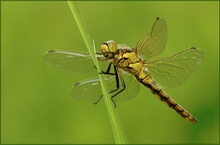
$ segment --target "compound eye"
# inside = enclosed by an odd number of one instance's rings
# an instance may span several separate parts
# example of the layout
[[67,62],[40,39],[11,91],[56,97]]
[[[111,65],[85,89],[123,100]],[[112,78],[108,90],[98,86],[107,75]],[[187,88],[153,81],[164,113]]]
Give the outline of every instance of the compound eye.
[[108,44],[109,43],[104,42],[106,43],[102,43],[104,44],[108,47],[109,47]]
[[108,54],[109,59],[111,56],[112,58],[112,54],[113,54],[117,52],[117,46],[116,42],[112,41],[114,40],[110,40],[105,42],[101,45],[101,47],[100,48],[102,53],[111,53],[111,55],[110,55]]
[[102,53],[104,53],[109,52],[109,48],[107,43],[103,43],[100,48]]

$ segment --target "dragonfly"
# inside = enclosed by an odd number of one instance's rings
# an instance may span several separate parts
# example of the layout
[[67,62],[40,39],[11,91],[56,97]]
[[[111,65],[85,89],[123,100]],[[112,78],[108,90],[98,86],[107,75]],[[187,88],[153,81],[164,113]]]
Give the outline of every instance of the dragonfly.
[[[150,32],[139,40],[134,48],[129,47],[124,44],[117,44],[115,41],[111,40],[104,42],[100,47],[100,53],[95,53],[101,67],[102,72],[100,72],[103,76],[108,90],[111,96],[111,99],[116,108],[116,102],[120,102],[131,99],[138,95],[140,84],[151,90],[151,91],[156,97],[167,105],[188,121],[195,123],[199,121],[185,109],[182,107],[165,92],[164,89],[178,86],[184,83],[189,77],[201,64],[204,58],[204,54],[198,47],[190,47],[182,50],[170,56],[157,59],[151,57],[154,57],[162,53],[165,49],[167,38],[167,28],[165,20],[163,18],[157,17]],[[55,50],[50,50],[44,54],[44,60],[49,64],[61,68],[84,73],[97,72],[96,67],[95,67],[90,54],[86,52]],[[99,77],[94,77],[79,82],[74,85],[71,93],[74,98],[91,101],[96,104],[102,99],[102,93]]]

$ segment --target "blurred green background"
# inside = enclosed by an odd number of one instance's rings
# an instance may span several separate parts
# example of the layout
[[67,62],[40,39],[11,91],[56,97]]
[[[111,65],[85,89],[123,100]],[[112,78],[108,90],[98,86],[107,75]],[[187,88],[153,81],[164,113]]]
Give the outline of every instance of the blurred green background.
[[[43,59],[43,54],[50,49],[76,50],[87,51],[86,47],[67,3],[68,2],[9,2],[3,1],[1,7],[2,16],[1,33],[2,41],[1,52],[1,143],[52,143],[114,143],[114,140],[107,112],[104,103],[94,105],[90,102],[80,101],[73,98],[70,93],[72,85],[93,75],[87,74],[76,73],[56,68],[46,65]],[[92,2],[84,1],[78,3],[85,22],[89,31],[91,38],[95,40],[97,47],[104,41],[113,39],[117,42],[126,44],[132,47],[134,47],[139,39],[146,33],[150,31],[154,21],[157,16],[164,18],[167,23],[168,31],[168,40],[166,49],[162,56],[168,55],[190,46],[195,46],[201,48],[205,54],[205,60],[199,69],[181,86],[165,90],[173,98],[181,105],[194,115],[200,122],[196,124],[188,123],[176,113],[162,103],[147,89],[142,86],[138,97],[126,102],[118,104],[116,109],[125,132],[129,143],[176,143],[219,143],[219,1],[181,2],[163,2],[159,1],[127,2],[118,1]]]

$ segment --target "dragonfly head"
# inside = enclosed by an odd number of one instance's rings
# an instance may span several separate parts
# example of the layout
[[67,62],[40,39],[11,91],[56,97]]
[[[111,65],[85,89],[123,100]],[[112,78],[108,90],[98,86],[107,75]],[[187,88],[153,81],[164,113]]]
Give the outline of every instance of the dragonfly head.
[[114,55],[117,51],[117,43],[112,40],[111,40],[104,42],[101,46],[100,48],[102,53],[105,57],[109,59],[113,58]]

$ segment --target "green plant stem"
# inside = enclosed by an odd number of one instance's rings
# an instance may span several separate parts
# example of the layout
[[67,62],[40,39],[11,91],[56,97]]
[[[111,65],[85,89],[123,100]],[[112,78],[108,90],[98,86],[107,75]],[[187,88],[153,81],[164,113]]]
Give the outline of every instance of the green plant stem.
[[[115,110],[113,104],[111,100],[111,97],[108,92],[105,86],[105,83],[101,74],[99,74],[100,81],[102,89],[103,95],[104,100],[106,105],[107,110],[111,124],[114,137],[116,145],[117,144],[123,144],[127,143],[126,140],[125,134],[116,111]],[[84,23],[77,5],[75,1],[68,1],[69,6],[71,10],[76,22],[82,36],[90,54],[91,54],[93,60],[95,65],[97,68],[98,72],[101,72],[98,63],[98,61],[95,55],[96,51],[95,50],[95,46],[94,41],[91,41],[91,40],[86,29],[85,23]]]

